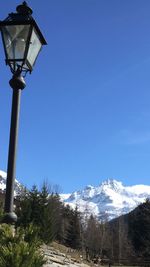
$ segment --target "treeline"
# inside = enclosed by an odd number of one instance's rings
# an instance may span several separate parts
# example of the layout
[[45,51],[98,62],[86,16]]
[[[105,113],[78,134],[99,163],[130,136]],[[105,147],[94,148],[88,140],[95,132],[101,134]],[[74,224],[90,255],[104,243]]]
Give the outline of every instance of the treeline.
[[118,218],[109,222],[100,222],[94,217],[92,215],[88,218],[82,217],[77,208],[74,210],[62,203],[58,193],[53,190],[49,190],[45,183],[40,191],[35,185],[30,191],[25,191],[17,198],[16,211],[19,219],[18,220],[17,225],[25,228],[32,224],[36,226],[38,230],[38,236],[41,241],[48,244],[55,240],[66,246],[82,251],[87,260],[91,260],[98,261],[99,259],[103,259],[103,261],[116,262],[129,264],[130,263],[135,263],[139,261],[149,261],[150,257],[150,201],[148,200],[133,211],[127,215]]
[[73,210],[69,205],[66,206],[60,199],[59,194],[54,189],[49,189],[45,183],[39,191],[35,185],[30,191],[24,190],[21,195],[18,196],[16,200],[16,211],[18,218],[17,227],[23,227],[25,228],[32,224],[38,229],[38,233],[39,239],[48,244],[55,240],[66,246],[67,246],[73,249],[80,250],[84,253],[87,259],[93,259],[103,254],[102,248],[105,241],[105,237],[104,233],[105,229],[105,225],[98,222],[92,215],[88,219],[83,218],[77,207]]
[[40,191],[35,185],[30,191],[26,190],[19,195],[16,200],[16,213],[18,217],[17,227],[22,227],[26,228],[30,223],[37,227],[38,231],[39,238],[45,243],[49,243],[56,240],[65,245],[73,248],[77,249],[81,248],[81,221],[80,214],[77,209],[73,210],[68,206],[65,206],[60,200],[59,194],[55,190],[49,189],[45,183]]
[[109,222],[108,226],[109,242],[109,246],[111,250],[111,258],[121,263],[130,264],[130,263],[137,264],[142,265],[140,264],[150,265],[150,200],[148,199],[143,203],[141,204],[130,213],[113,220]]

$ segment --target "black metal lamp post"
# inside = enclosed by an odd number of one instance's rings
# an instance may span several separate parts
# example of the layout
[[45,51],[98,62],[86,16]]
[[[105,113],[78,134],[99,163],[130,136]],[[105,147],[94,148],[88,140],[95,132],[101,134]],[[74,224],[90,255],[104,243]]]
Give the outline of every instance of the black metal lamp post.
[[13,90],[12,105],[9,146],[8,159],[7,174],[6,191],[4,212],[5,212],[4,222],[9,223],[13,223],[17,221],[17,215],[13,212],[14,200],[14,192],[15,170],[16,161],[17,141],[19,120],[19,116],[20,102],[21,92],[26,86],[24,78],[27,72],[32,72],[34,64],[39,53],[42,47],[42,45],[46,45],[46,42],[38,26],[32,16],[32,9],[28,7],[26,2],[22,2],[24,3],[16,7],[16,13],[10,13],[4,21],[0,21],[0,26],[6,59],[6,64],[9,65],[11,71],[13,75],[9,83]]

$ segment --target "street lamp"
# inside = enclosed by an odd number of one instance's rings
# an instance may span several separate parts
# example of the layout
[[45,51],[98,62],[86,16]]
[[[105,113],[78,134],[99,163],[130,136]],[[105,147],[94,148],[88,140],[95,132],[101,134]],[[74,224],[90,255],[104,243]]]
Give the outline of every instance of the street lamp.
[[16,8],[17,13],[10,13],[4,21],[0,21],[0,27],[2,38],[6,59],[6,65],[9,65],[11,71],[13,75],[9,83],[13,90],[11,118],[10,133],[9,148],[8,157],[7,174],[6,191],[4,211],[5,213],[4,222],[9,223],[13,223],[17,221],[17,215],[13,212],[14,200],[14,191],[15,171],[16,159],[17,145],[17,141],[19,121],[19,114],[20,104],[21,92],[26,86],[24,79],[27,72],[31,73],[37,57],[42,47],[42,45],[46,45],[46,42],[37,24],[32,16],[32,9],[28,7],[27,3],[24,2]]

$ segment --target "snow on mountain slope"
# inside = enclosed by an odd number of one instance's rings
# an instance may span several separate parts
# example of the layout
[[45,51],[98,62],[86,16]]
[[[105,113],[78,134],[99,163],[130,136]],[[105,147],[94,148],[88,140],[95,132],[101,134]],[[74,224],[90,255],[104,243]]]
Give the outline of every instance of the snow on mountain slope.
[[[0,170],[0,191],[4,191],[6,188],[6,183],[7,173],[3,171]],[[15,192],[14,190],[14,195],[16,195],[20,193],[22,191],[23,187],[17,180],[15,180],[15,184],[14,186]]]
[[79,210],[83,213],[88,216],[91,214],[95,215],[100,220],[110,220],[117,217],[121,215],[129,212],[147,199],[145,198],[150,198],[150,186],[143,185],[125,186],[119,181],[112,179],[108,179],[103,182],[99,186],[95,187],[90,185],[86,186],[83,190],[73,192],[72,194],[61,195],[61,200],[68,204],[73,208],[77,206]]
[[[150,198],[150,186],[140,184],[142,185],[125,186],[119,181],[112,179],[108,179],[102,182],[99,186],[95,187],[91,185],[86,186],[83,190],[76,191],[70,194],[60,194],[61,199],[66,205],[69,204],[73,208],[77,207],[84,215],[88,216],[92,214],[96,216],[100,220],[110,220],[117,217],[121,215],[129,212],[147,199],[145,198]],[[6,178],[7,174],[5,172],[0,170],[0,191],[4,191],[6,187]],[[15,195],[20,193],[24,187],[16,180],[15,181]]]

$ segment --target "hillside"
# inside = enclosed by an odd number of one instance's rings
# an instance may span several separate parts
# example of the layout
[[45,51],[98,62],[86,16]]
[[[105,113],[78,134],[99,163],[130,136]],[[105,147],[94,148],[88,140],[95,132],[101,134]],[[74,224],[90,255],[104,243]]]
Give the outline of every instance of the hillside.
[[43,245],[42,248],[43,253],[44,253],[47,260],[47,263],[43,266],[46,267],[50,267],[50,266],[54,267],[58,267],[62,266],[66,267],[70,266],[71,267],[89,267],[89,265],[86,265],[88,264],[84,262],[83,257],[78,251],[74,250],[71,249],[55,242],[54,242],[49,246]]

